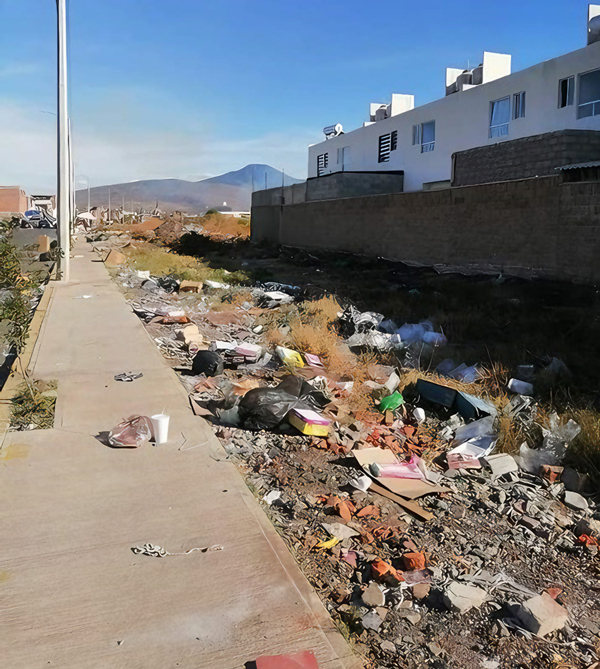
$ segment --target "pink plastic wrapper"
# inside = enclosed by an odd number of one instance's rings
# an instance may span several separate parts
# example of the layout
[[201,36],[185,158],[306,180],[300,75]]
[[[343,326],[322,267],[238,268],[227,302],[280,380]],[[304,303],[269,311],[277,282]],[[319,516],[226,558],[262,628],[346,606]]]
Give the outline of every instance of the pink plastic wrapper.
[[150,417],[136,415],[128,418],[120,423],[109,432],[108,441],[111,446],[123,448],[136,448],[152,438],[152,423]]
[[419,466],[419,458],[413,455],[407,462],[395,464],[373,464],[370,466],[373,474],[377,477],[386,478],[393,478],[416,479],[426,480],[426,476]]

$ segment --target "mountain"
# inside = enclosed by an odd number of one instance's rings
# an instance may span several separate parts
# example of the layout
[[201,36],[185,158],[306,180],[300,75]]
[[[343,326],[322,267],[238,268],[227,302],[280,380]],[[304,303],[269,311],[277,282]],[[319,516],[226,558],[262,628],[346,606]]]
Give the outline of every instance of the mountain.
[[[90,188],[90,198],[91,206],[109,206],[109,188],[112,207],[122,207],[124,198],[126,210],[141,206],[148,208],[155,207],[158,200],[158,206],[161,210],[204,214],[209,208],[222,208],[225,201],[230,209],[236,211],[246,211],[250,209],[252,189],[257,190],[274,187],[282,185],[282,172],[270,166],[262,164],[251,164],[241,169],[195,182],[176,179],[145,180]],[[76,191],[76,201],[78,209],[85,209],[87,205],[87,188]],[[285,174],[285,186],[302,182]]]

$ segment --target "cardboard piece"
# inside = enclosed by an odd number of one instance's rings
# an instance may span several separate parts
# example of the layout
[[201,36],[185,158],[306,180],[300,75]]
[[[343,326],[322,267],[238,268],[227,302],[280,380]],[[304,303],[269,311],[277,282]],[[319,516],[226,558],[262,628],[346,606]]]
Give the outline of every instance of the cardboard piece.
[[191,292],[200,293],[203,287],[203,283],[198,281],[194,281],[182,280],[179,287],[179,292]]
[[118,251],[114,249],[109,252],[109,253],[104,261],[105,265],[112,266],[117,266],[122,264],[126,259],[125,255]]
[[40,235],[37,237],[38,249],[39,253],[47,253],[50,251],[50,247],[51,239],[46,235]]
[[424,521],[428,521],[434,518],[434,514],[423,509],[416,502],[407,500],[404,498],[390,491],[377,483],[372,483],[368,490],[393,501],[419,519]]
[[[384,486],[392,492],[408,499],[415,499],[424,495],[444,492],[448,492],[449,489],[429,482],[416,479],[405,479],[384,477],[374,478],[380,485]],[[353,451],[353,455],[367,474],[371,475],[369,467],[372,463],[383,464],[398,464],[399,460],[393,452],[389,450],[375,447]]]

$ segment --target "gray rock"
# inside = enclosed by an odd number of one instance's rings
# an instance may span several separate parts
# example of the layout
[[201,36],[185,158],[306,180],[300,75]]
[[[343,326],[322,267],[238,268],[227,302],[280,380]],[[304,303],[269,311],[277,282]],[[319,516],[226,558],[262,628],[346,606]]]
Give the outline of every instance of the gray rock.
[[556,630],[561,629],[565,626],[568,620],[568,614],[567,610],[555,601],[548,593],[543,593],[526,601],[520,606],[516,612],[517,616],[525,628],[538,636],[543,637]]
[[465,613],[474,607],[478,608],[486,601],[487,597],[486,591],[478,587],[453,581],[447,587],[443,595],[444,602],[449,609],[462,613]]
[[566,506],[574,510],[579,511],[586,511],[588,508],[588,503],[586,499],[579,494],[575,492],[570,491],[566,491],[564,497],[564,502]]
[[407,620],[414,625],[418,624],[421,620],[422,616],[418,611],[408,610],[400,610],[399,613],[401,617]]
[[383,621],[379,615],[375,611],[371,611],[362,618],[362,626],[366,629],[370,629],[377,632],[381,626]]
[[396,651],[396,647],[392,642],[388,641],[383,641],[380,645],[380,647],[383,651],[391,653],[395,653]]
[[435,642],[431,642],[427,644],[427,646],[430,652],[435,656],[439,656],[444,652],[440,645]]
[[374,608],[374,607],[383,606],[385,603],[385,596],[381,589],[375,582],[371,582],[365,591],[363,592],[362,597],[363,602],[368,606]]

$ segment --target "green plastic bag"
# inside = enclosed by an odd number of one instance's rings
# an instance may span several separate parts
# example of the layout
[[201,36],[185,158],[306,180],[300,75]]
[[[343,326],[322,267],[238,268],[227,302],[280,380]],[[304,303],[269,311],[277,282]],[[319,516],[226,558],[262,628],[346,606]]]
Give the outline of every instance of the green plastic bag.
[[401,393],[395,391],[394,393],[384,398],[380,402],[379,409],[382,413],[388,410],[393,411],[404,404],[404,399]]

